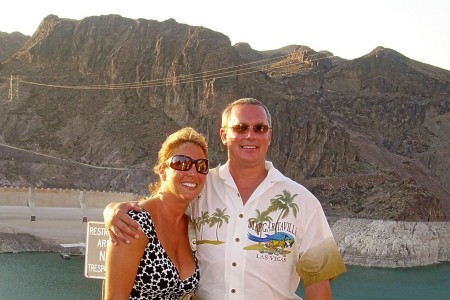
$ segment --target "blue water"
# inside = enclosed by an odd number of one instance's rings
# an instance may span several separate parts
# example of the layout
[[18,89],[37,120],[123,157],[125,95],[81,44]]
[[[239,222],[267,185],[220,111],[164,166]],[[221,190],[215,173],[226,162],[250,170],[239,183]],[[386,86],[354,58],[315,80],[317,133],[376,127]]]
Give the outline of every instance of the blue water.
[[[450,300],[450,263],[447,262],[436,265],[424,267],[406,268],[399,268],[395,269],[387,268],[371,268],[352,266],[347,266],[347,272],[342,275],[332,282],[333,300],[353,300],[366,299],[375,300],[379,299],[394,300],[412,300],[416,299],[437,300]],[[303,297],[304,291],[300,287],[296,293]]]
[[[16,254],[0,254],[0,300],[7,300],[79,300],[100,300],[102,296],[102,279],[84,278],[84,259],[80,257],[74,257],[69,260],[64,260],[56,253],[18,253]],[[348,271],[332,282],[333,300],[373,299],[406,300],[422,299],[431,300],[450,299],[450,263],[444,263],[426,267],[401,269],[369,268],[348,266]],[[299,287],[298,294],[304,296],[303,289]]]
[[62,259],[58,253],[17,253],[15,254],[0,254],[0,299],[3,300],[72,300],[100,300],[102,297],[102,280],[96,279],[89,279],[84,277],[84,258],[78,257],[74,257],[69,260]]

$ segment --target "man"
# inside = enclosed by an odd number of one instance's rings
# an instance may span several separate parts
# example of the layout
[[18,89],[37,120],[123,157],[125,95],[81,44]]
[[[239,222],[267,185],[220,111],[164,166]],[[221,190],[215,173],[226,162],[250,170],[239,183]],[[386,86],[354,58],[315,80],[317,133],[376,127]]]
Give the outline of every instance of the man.
[[[199,200],[193,203],[190,211],[196,234],[195,246],[201,274],[200,283],[196,291],[196,298],[212,300],[221,299],[300,299],[294,294],[301,278],[305,288],[306,299],[331,299],[331,290],[329,281],[345,271],[345,267],[319,201],[304,187],[281,174],[266,158],[272,137],[272,125],[270,113],[264,104],[253,98],[244,98],[235,101],[226,108],[222,116],[221,140],[227,148],[228,160],[226,164],[210,170],[205,187]],[[118,211],[117,205],[111,204],[105,211],[105,223],[114,233],[121,229],[128,234],[132,232],[123,222],[129,222],[122,211],[117,213],[111,223],[110,211]],[[121,232],[118,237],[124,239]]]

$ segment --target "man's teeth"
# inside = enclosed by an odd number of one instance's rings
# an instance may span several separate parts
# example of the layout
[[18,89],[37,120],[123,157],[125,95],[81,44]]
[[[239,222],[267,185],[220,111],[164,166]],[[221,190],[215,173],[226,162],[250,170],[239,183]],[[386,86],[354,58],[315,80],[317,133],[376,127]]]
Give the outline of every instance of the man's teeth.
[[194,183],[188,183],[186,182],[181,184],[184,186],[191,187],[195,187],[198,185]]
[[242,148],[247,149],[256,149],[256,146],[242,146]]

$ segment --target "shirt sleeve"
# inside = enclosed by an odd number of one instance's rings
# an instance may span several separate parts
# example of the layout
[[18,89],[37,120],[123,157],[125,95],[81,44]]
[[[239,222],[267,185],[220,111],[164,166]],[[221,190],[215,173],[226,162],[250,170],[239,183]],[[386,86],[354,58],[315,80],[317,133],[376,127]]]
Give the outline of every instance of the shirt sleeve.
[[320,204],[317,200],[317,203],[306,217],[306,221],[304,235],[300,244],[299,254],[300,254],[299,260],[296,266],[296,270],[301,278],[304,288],[314,283],[325,280],[331,280],[335,278],[346,271],[346,268],[324,213]]

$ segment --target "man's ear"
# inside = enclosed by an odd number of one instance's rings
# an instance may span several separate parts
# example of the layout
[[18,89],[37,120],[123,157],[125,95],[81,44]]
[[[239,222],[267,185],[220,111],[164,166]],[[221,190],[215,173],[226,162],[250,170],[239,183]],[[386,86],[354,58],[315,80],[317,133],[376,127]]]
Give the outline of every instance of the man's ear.
[[221,140],[224,145],[227,145],[227,133],[226,129],[222,128],[220,130],[220,134]]

